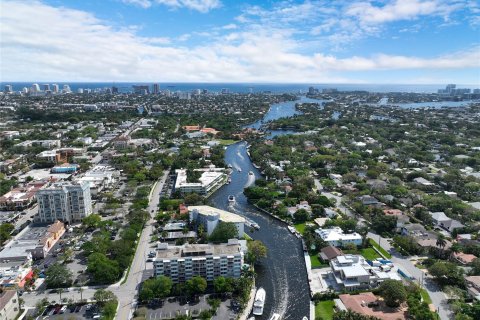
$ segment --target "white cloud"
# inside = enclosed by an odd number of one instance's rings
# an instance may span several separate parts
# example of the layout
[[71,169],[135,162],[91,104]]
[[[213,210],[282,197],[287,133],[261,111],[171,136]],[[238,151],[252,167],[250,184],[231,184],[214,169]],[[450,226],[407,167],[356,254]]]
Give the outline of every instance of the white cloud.
[[[312,54],[300,53],[303,45],[294,39],[292,30],[272,27],[262,29],[260,24],[243,30],[237,29],[207,44],[193,47],[173,46],[170,39],[162,37],[148,38],[138,36],[136,28],[117,29],[88,13],[62,7],[56,8],[37,2],[15,2],[4,0],[0,3],[0,80],[17,81],[41,81],[45,80],[68,81],[172,81],[207,82],[353,82],[352,75],[365,71],[409,69],[463,69],[480,67],[479,46],[465,51],[429,59],[425,58],[379,54],[369,57],[356,56],[341,58],[319,52]],[[180,37],[186,41],[190,35],[186,34]]]
[[122,2],[126,4],[130,4],[138,6],[146,9],[147,8],[151,7],[152,3],[150,0],[122,0]]
[[463,3],[456,1],[426,0],[396,0],[386,4],[383,6],[375,6],[369,1],[364,1],[355,3],[349,6],[346,11],[347,15],[357,17],[362,23],[371,24],[382,23],[403,20],[410,20],[429,15],[440,16],[447,20],[451,13],[463,7]]
[[205,13],[213,9],[217,8],[221,6],[220,0],[121,0],[125,3],[135,5],[146,9],[151,7],[155,3],[167,6],[168,7],[176,9],[181,8],[185,8],[198,11],[202,13]]

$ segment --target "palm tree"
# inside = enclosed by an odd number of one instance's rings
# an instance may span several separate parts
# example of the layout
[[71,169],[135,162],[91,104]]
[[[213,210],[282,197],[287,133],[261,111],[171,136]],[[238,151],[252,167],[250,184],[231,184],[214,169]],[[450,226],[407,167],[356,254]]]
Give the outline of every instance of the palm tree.
[[454,243],[450,248],[450,259],[453,259],[455,253],[457,253],[461,251],[461,247],[458,243]]
[[83,289],[84,291],[83,287],[79,287],[78,291],[79,291],[81,297],[80,301],[84,300],[83,299]]
[[61,303],[62,299],[62,293],[66,291],[62,288],[60,288],[57,290],[59,295],[60,301]]
[[436,246],[441,248],[442,253],[445,246],[446,246],[447,242],[444,235],[443,234],[439,234],[437,237]]

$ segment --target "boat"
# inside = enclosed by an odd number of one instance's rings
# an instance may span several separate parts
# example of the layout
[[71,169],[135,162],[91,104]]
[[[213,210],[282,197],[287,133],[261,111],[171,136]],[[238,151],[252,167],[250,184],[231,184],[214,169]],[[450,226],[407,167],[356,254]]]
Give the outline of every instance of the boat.
[[249,171],[249,175],[254,175],[253,171]]
[[233,195],[229,195],[228,198],[228,202],[231,204],[235,203],[235,197]]
[[266,295],[266,290],[261,287],[259,287],[256,293],[254,302],[253,307],[253,312],[252,310],[253,315],[259,316],[263,314],[265,301]]
[[288,230],[292,233],[295,234],[296,233],[296,229],[295,228],[291,226],[287,226]]
[[228,168],[232,168],[232,165],[230,164],[228,164]]
[[232,179],[230,177],[228,178],[226,183],[229,184],[231,183]]
[[280,319],[280,315],[278,313],[274,313],[270,319],[271,320],[279,320]]
[[260,229],[259,225],[255,222],[251,220],[248,219],[247,218],[245,223],[248,227],[253,228],[257,230],[259,230]]
[[307,320],[309,319],[305,316],[301,319],[303,320]]
[[250,317],[246,320],[255,320],[255,317]]
[[239,168],[236,170],[239,172],[243,171]]

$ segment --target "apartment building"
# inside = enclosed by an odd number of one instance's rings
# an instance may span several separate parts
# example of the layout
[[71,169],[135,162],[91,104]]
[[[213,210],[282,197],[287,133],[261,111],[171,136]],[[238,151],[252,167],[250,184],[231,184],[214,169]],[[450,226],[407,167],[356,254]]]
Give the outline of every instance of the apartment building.
[[0,319],[5,320],[15,320],[19,314],[20,311],[19,298],[16,290],[4,290],[0,289]]
[[235,278],[239,278],[241,274],[241,269],[243,262],[243,252],[238,240],[232,240],[227,244],[187,244],[183,246],[170,246],[165,243],[160,244],[154,262],[154,276],[160,276],[162,275],[171,278],[174,283],[184,282],[195,276],[199,276],[203,277],[208,281],[212,281],[219,276]]
[[238,233],[239,238],[242,238],[244,234],[244,227],[246,220],[242,217],[236,214],[223,210],[214,207],[201,205],[201,206],[188,206],[190,222],[194,222],[198,225],[203,225],[205,230],[209,236],[211,234],[220,222],[228,223],[232,223],[236,226]]
[[71,223],[80,221],[85,217],[92,213],[92,209],[90,189],[90,184],[87,182],[59,182],[57,183],[53,183],[41,190],[37,192],[38,210],[38,214],[35,219],[38,223],[45,223],[54,222],[58,220]]

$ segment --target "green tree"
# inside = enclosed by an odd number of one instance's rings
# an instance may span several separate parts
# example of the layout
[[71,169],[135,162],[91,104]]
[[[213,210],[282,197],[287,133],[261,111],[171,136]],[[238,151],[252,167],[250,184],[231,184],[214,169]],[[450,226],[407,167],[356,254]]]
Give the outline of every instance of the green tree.
[[111,291],[103,289],[100,289],[96,290],[93,297],[96,302],[101,306],[103,306],[109,301],[115,300],[117,299],[114,293]]
[[96,214],[91,214],[83,219],[82,221],[83,225],[87,227],[88,228],[97,228],[101,222],[101,218],[100,215]]
[[304,222],[309,219],[310,215],[305,209],[299,209],[294,213],[293,218],[296,223],[300,223]]
[[267,256],[267,249],[265,245],[259,240],[256,240],[252,241],[248,241],[247,246],[248,246],[247,261],[249,261],[249,263],[255,264],[258,260],[259,259]]
[[72,272],[65,266],[58,263],[53,263],[55,264],[50,265],[45,274],[46,275],[45,282],[48,288],[54,288],[69,287],[72,282]]
[[207,287],[207,282],[204,278],[199,276],[194,276],[196,277],[192,277],[189,281],[188,279],[185,284],[187,293],[191,296],[198,294],[204,293]]
[[9,239],[10,239],[12,231],[15,229],[14,225],[9,223],[2,223],[0,226],[0,245],[1,245],[6,241]]
[[459,268],[454,264],[450,262],[444,261],[438,261],[431,265],[428,269],[429,272],[439,284],[443,286],[448,285],[458,286],[463,287],[464,280],[463,279],[463,269]]
[[87,270],[93,277],[93,282],[100,284],[110,284],[114,282],[119,279],[120,275],[120,269],[117,261],[111,260],[102,253],[92,253],[88,258]]
[[155,278],[149,279],[143,282],[139,295],[140,300],[146,302],[151,300],[155,298],[164,298],[170,295],[172,287],[172,280],[169,278],[164,276],[160,276]]
[[393,280],[389,279],[382,282],[378,290],[379,295],[383,297],[387,306],[392,307],[398,307],[402,303],[406,301],[407,297],[407,292],[404,285],[401,281]]
[[238,231],[234,223],[228,222],[220,222],[211,234],[209,240],[214,243],[224,243],[228,242],[229,239],[237,238],[238,236]]

